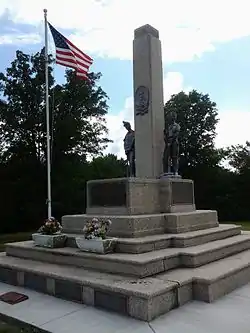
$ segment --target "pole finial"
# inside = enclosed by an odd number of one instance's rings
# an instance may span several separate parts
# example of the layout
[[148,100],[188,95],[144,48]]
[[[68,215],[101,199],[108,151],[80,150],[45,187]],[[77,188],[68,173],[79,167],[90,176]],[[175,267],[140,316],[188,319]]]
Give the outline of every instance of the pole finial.
[[44,11],[44,14],[47,14],[47,9],[42,10]]

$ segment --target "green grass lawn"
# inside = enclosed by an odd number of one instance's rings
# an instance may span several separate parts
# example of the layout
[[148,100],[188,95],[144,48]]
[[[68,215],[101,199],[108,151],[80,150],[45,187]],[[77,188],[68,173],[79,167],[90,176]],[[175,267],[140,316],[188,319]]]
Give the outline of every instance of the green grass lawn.
[[[18,232],[20,233],[10,234],[6,234],[0,235],[0,252],[4,251],[5,249],[5,245],[3,244],[13,242],[23,241],[31,239],[31,236],[32,232]],[[1,333],[1,330],[0,332]]]
[[226,222],[230,224],[230,223],[233,224],[241,225],[243,230],[250,231],[250,221],[244,221],[240,222]]
[[36,333],[39,331],[35,328],[23,328],[11,325],[4,322],[0,321],[0,333]]

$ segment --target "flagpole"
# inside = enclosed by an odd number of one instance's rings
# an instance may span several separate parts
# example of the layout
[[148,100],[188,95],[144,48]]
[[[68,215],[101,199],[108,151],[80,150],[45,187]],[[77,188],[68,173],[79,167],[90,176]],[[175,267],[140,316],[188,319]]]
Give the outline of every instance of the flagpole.
[[49,107],[49,92],[48,71],[48,64],[49,66],[48,59],[48,34],[47,13],[47,9],[44,9],[44,13],[45,35],[45,95],[46,117],[46,126],[47,136],[46,134],[47,140],[47,202],[48,214],[48,218],[50,218],[52,213],[51,204],[51,164],[50,143],[50,128]]

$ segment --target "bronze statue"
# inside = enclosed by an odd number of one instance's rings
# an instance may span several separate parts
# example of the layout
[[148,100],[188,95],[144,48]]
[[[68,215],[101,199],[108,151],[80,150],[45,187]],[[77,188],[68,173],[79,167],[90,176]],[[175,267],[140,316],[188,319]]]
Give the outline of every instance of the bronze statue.
[[178,139],[180,131],[180,125],[176,122],[177,116],[176,112],[172,112],[168,114],[168,117],[165,117],[165,123],[164,136],[165,146],[163,158],[163,168],[164,174],[170,174],[168,175],[178,176],[179,160],[179,141]]
[[128,169],[128,177],[135,177],[135,136],[134,129],[133,131],[129,122],[123,121],[123,124],[127,131],[127,133],[124,139],[124,147],[125,153],[127,157]]

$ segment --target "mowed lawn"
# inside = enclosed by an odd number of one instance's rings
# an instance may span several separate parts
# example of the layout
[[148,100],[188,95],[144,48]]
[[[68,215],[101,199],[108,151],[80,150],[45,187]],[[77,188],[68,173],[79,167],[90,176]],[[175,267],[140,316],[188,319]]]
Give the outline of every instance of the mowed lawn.
[[[0,235],[0,252],[3,252],[5,249],[5,244],[8,243],[13,242],[17,242],[21,241],[30,240],[31,238],[31,232],[20,232],[18,233],[10,234],[6,234]],[[0,332],[1,333],[1,330]]]
[[11,325],[0,321],[0,333],[38,333],[39,331],[37,329],[33,328],[23,328]]

